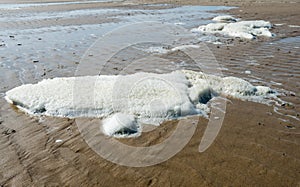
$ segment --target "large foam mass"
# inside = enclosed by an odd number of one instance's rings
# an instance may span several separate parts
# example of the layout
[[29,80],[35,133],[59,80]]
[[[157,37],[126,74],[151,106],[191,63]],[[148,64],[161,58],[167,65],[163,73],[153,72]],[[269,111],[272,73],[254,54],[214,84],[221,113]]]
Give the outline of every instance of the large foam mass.
[[261,86],[254,86],[248,82],[242,79],[234,77],[221,77],[193,71],[185,70],[163,74],[145,73],[138,73],[130,75],[104,76],[91,76],[47,79],[35,84],[26,84],[13,89],[6,92],[6,100],[23,110],[31,114],[74,118],[75,117],[87,117],[108,118],[104,120],[103,131],[108,135],[113,135],[120,134],[125,136],[132,134],[138,135],[140,132],[139,123],[158,125],[166,120],[173,119],[177,119],[189,115],[197,114],[207,116],[209,112],[209,101],[214,97],[221,95],[258,102],[262,102],[267,98],[275,97],[274,91],[267,87]]

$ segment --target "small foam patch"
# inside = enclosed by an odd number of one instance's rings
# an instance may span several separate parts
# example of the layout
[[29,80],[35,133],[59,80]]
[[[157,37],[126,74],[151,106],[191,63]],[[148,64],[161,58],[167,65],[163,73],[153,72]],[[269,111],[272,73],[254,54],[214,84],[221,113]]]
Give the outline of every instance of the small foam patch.
[[238,21],[234,18],[230,16],[219,16],[212,19],[218,23],[212,23],[205,25],[199,26],[198,28],[192,29],[192,32],[199,32],[216,34],[227,35],[232,37],[236,37],[248,39],[253,39],[257,37],[258,36],[268,37],[272,37],[273,35],[269,30],[272,26],[271,22],[261,20],[249,21]]
[[134,116],[121,113],[117,113],[112,116],[104,120],[103,119],[103,124],[102,129],[103,133],[109,136],[122,137],[131,137],[138,136],[140,133],[139,127],[137,122]]

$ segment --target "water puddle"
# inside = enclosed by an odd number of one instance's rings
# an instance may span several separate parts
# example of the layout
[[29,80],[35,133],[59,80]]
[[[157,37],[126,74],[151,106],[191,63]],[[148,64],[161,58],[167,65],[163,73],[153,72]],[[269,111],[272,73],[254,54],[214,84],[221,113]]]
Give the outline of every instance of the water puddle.
[[214,11],[230,9],[234,7],[216,6],[183,6],[181,7],[171,8],[167,7],[160,9],[149,9],[145,10],[141,9],[129,9],[121,8],[117,9],[113,8],[93,9],[86,9],[66,11],[48,12],[27,12],[23,11],[17,12],[13,14],[9,12],[8,14],[2,13],[0,20],[0,25],[7,22],[22,21],[28,21],[32,21],[50,19],[72,19],[80,18],[84,16],[90,16],[102,18],[117,18],[125,22],[155,21],[165,22],[170,23],[178,24],[190,29],[199,25],[208,23],[212,17],[216,16],[216,14],[209,11]]
[[13,3],[15,4],[0,4],[0,9],[11,10],[13,10],[25,8],[34,7],[51,6],[67,5],[82,4],[92,3],[109,2],[114,2],[123,1],[121,0],[83,0],[85,1],[81,1],[65,2],[55,2],[37,3],[33,3],[19,4]]
[[[106,8],[98,9],[88,9],[68,11],[52,12],[34,12],[18,11],[5,14],[0,18],[0,51],[1,79],[5,82],[10,82],[7,77],[18,79],[15,84],[35,82],[44,78],[59,76],[72,76],[81,57],[91,44],[104,34],[123,25],[144,21],[156,21],[176,24],[180,25],[179,23],[186,28],[191,28],[202,23],[208,22],[210,18],[217,14],[209,12],[219,10],[228,9],[231,7],[217,6],[184,6],[174,8],[166,7],[163,9],[149,9],[145,10],[139,9],[127,9],[123,8],[115,9]],[[120,21],[98,24],[86,24],[67,26],[61,26],[55,21],[51,24],[46,26],[39,23],[51,19],[55,20],[61,18],[66,19],[78,19],[85,16],[90,17],[116,18]],[[1,5],[0,8],[5,6],[18,7],[35,6],[35,4],[19,4],[17,5]],[[3,86],[6,90],[14,86],[8,84]],[[38,6],[48,6],[50,3],[39,3]],[[55,3],[55,5],[68,4],[68,2],[64,3]],[[79,2],[70,2],[74,4]]]

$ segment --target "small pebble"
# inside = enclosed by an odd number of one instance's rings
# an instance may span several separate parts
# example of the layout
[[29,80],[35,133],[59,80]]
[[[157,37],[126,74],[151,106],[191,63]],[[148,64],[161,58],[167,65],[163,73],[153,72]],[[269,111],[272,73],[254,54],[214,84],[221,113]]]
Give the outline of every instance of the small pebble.
[[291,129],[295,129],[295,127],[291,125],[286,125],[286,128]]
[[64,141],[60,139],[59,139],[54,141],[56,142],[54,143],[60,143]]
[[245,74],[251,74],[251,71],[247,70],[246,69]]
[[8,135],[12,134],[16,132],[16,130],[12,129],[8,129],[3,132],[2,133],[2,134],[7,135]]

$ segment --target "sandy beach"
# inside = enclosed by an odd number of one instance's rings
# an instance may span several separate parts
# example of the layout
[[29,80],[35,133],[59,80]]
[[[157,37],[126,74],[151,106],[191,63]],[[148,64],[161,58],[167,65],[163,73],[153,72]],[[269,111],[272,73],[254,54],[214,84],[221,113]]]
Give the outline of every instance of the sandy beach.
[[[216,0],[192,1],[154,0],[141,1],[131,0],[129,1],[81,3],[77,4],[56,4],[49,6],[31,6],[20,9],[16,8],[0,9],[0,77],[1,81],[0,120],[0,186],[300,186],[300,57],[300,2],[272,1],[237,1]],[[23,84],[36,83],[46,78],[63,77],[71,77],[75,75],[82,57],[95,40],[107,32],[127,21],[143,21],[144,16],[165,21],[183,21],[188,29],[210,22],[211,18],[220,14],[227,14],[243,20],[269,20],[273,25],[271,32],[277,36],[270,38],[260,37],[254,40],[225,37],[219,37],[215,42],[205,42],[221,67],[223,75],[239,77],[255,85],[266,86],[279,91],[282,102],[269,105],[230,98],[221,130],[212,145],[203,153],[198,152],[198,148],[208,123],[208,119],[200,117],[194,134],[186,146],[173,157],[159,164],[146,167],[126,167],[111,162],[101,157],[89,146],[76,125],[76,119],[31,116],[19,110],[5,101],[5,92]],[[159,144],[168,138],[176,129],[179,120],[166,121],[155,129],[136,138],[122,139],[117,140],[127,145],[145,147]],[[188,18],[178,16],[171,20],[168,10],[178,6],[228,6],[237,8],[210,11],[200,19],[193,15],[197,11],[191,13]],[[117,74],[125,61],[133,60],[137,54],[125,52],[119,52],[103,74]],[[169,66],[145,66],[129,69],[127,73],[142,71],[151,68],[165,72],[170,71]],[[171,57],[165,54],[159,55],[166,59],[171,59],[175,62],[186,60],[180,52],[173,52]],[[1,0],[0,5],[16,3],[40,3],[36,0]],[[93,119],[82,119],[88,125]],[[59,0],[51,0],[50,2],[62,2]],[[104,11],[100,15],[98,11]]]

